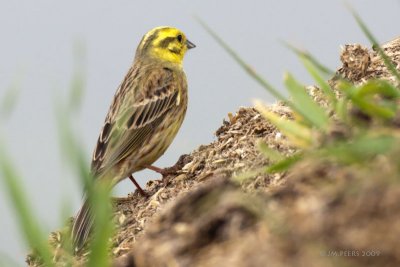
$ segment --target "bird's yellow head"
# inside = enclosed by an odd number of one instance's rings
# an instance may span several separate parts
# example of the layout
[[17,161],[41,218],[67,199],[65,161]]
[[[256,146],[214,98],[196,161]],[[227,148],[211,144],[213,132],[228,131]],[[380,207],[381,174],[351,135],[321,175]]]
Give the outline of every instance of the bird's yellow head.
[[155,28],[148,32],[142,39],[137,49],[136,54],[136,58],[150,57],[163,60],[174,63],[182,64],[183,58],[187,50],[195,47],[195,45],[188,40],[183,32],[178,29],[172,27],[164,26]]

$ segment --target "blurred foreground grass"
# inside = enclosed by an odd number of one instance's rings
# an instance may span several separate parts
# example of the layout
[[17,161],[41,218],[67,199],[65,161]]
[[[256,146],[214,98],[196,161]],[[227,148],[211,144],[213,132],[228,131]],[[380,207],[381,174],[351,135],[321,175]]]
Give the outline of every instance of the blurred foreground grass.
[[[93,212],[97,223],[92,238],[87,266],[109,266],[108,247],[108,241],[112,233],[112,224],[109,218],[111,214],[111,209],[109,201],[109,192],[102,184],[94,183],[89,170],[89,163],[86,157],[87,153],[82,148],[79,137],[74,129],[73,119],[78,115],[84,92],[85,78],[83,64],[84,66],[85,54],[83,44],[77,43],[74,53],[76,61],[75,71],[71,80],[71,86],[67,98],[57,95],[55,101],[55,112],[60,143],[63,152],[62,156],[79,179],[93,207]],[[63,237],[62,248],[52,248],[48,241],[48,234],[44,232],[41,226],[41,220],[32,212],[31,201],[26,198],[26,190],[23,186],[23,179],[13,164],[5,145],[5,140],[0,140],[0,172],[5,189],[8,193],[16,215],[20,230],[23,234],[24,240],[28,247],[32,248],[30,263],[47,266],[55,266],[56,258],[63,257],[68,266],[74,266],[73,257],[74,253],[68,230]],[[4,119],[10,114],[17,100],[17,87],[12,87],[2,98],[1,114]],[[4,257],[0,259],[0,263],[10,262]],[[62,215],[67,219],[70,215]]]

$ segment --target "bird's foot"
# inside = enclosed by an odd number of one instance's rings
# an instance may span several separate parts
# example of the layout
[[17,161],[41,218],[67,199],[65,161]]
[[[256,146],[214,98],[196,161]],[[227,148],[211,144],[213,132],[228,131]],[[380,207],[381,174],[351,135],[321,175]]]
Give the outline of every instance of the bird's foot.
[[176,174],[179,169],[175,164],[174,166],[165,168],[160,168],[152,165],[146,166],[146,168],[154,171],[161,174],[163,177],[163,179],[170,175],[175,174]]
[[169,180],[169,176],[174,175],[176,175],[179,170],[181,170],[184,165],[185,161],[186,158],[190,156],[186,155],[182,155],[179,159],[173,166],[165,168],[161,168],[154,166],[150,165],[146,166],[146,168],[154,171],[161,174],[162,176],[162,181],[164,182],[164,186],[166,186],[168,184]]
[[186,154],[183,155],[181,155],[177,162],[172,166],[170,167],[165,168],[161,168],[154,166],[151,165],[145,166],[146,168],[154,171],[161,174],[162,176],[162,180],[165,186],[169,183],[169,178],[173,175],[177,175],[178,173],[185,165],[186,164],[192,160],[191,156]]

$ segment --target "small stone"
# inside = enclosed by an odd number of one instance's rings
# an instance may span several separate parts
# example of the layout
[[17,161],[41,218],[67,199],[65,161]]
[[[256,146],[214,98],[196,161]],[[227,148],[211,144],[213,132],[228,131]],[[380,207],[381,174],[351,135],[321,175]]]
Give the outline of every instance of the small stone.
[[211,176],[213,173],[212,172],[210,173],[206,173],[202,174],[197,177],[197,180],[200,181],[204,180]]
[[192,161],[188,163],[182,168],[183,173],[184,172],[188,172],[190,170],[194,163],[194,161]]
[[174,178],[175,181],[180,181],[178,182],[186,180],[188,178],[186,174],[182,173],[184,174],[181,174]]
[[121,226],[126,220],[126,216],[122,213],[120,217],[119,215],[118,221]]
[[187,224],[185,223],[176,223],[173,228],[176,233],[182,235],[188,232],[189,232],[189,228]]

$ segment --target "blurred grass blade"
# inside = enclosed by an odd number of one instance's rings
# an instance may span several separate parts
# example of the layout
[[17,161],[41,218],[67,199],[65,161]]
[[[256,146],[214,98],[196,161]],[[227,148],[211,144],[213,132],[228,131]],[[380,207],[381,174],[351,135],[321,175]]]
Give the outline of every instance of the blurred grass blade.
[[340,98],[337,103],[335,109],[337,115],[341,120],[342,122],[347,123],[348,121],[348,102],[349,100],[343,97],[344,98]]
[[265,167],[264,167],[253,170],[249,170],[238,174],[233,176],[232,180],[239,183],[249,179],[254,178],[259,175],[265,173]]
[[[274,96],[279,100],[287,102],[290,107],[304,117],[305,119],[314,124],[318,127],[324,127],[326,126],[323,120],[321,120],[323,115],[317,115],[304,113],[304,109],[299,105],[295,105],[291,102],[288,102],[287,98],[280,94],[278,90],[277,90],[251,68],[237,53],[216,34],[211,28],[200,19],[196,18],[206,31],[227,51],[246,72],[257,81]],[[316,121],[311,121],[309,116],[314,116],[311,119],[316,119]],[[319,116],[319,118],[314,118],[315,116]]]
[[377,155],[386,153],[395,147],[396,147],[397,138],[395,136],[384,134],[378,135],[376,134],[372,136],[370,135],[359,136],[355,138],[351,141],[341,142],[335,144],[317,151],[316,156],[319,157],[332,157],[341,162],[349,164],[359,163],[363,163],[368,160]]
[[[312,55],[305,51],[303,51],[291,45],[286,43],[289,48],[296,53],[309,73],[313,78],[321,90],[327,98],[332,108],[336,110],[337,98],[334,92],[331,87],[326,80],[327,79],[334,76],[336,74],[330,70],[326,67],[319,63]],[[329,77],[322,77],[320,73],[324,73],[329,75]]]
[[352,98],[352,102],[361,110],[367,114],[373,117],[378,117],[376,116],[386,119],[392,119],[396,114],[395,110],[394,110],[390,108],[374,104],[361,98],[353,97]]
[[233,180],[237,182],[241,182],[251,178],[257,177],[255,176],[265,173],[272,173],[276,172],[285,171],[289,169],[292,165],[300,159],[299,155],[293,156],[287,158],[283,155],[277,151],[268,147],[267,143],[260,139],[257,142],[257,146],[260,152],[269,160],[274,163],[267,167],[257,168],[259,169],[244,172],[234,176]]
[[10,116],[16,105],[19,96],[20,88],[19,81],[17,80],[18,81],[14,81],[12,85],[7,89],[4,95],[3,94],[1,98],[0,109],[0,116],[2,119],[6,119]]
[[275,162],[283,160],[285,158],[284,155],[283,155],[276,150],[272,149],[268,146],[266,142],[260,139],[260,140],[257,141],[257,147],[262,154],[268,159],[273,162]]
[[[74,124],[76,115],[72,111],[77,111],[81,101],[84,83],[83,82],[83,77],[79,71],[79,63],[71,84],[69,99],[63,102],[61,97],[56,98],[57,105],[55,106],[61,147],[67,162],[76,172],[83,186],[85,194],[89,200],[91,210],[94,221],[93,229],[90,239],[88,261],[86,266],[95,267],[110,266],[109,257],[109,240],[112,234],[113,225],[111,220],[110,191],[111,186],[99,181],[95,181],[90,172],[86,154],[78,136],[74,130]],[[77,60],[81,60],[80,56]]]
[[90,190],[89,199],[93,211],[94,219],[94,227],[90,241],[90,253],[87,266],[90,267],[106,267],[110,266],[110,258],[108,254],[109,243],[109,239],[112,235],[113,227],[112,220],[110,219],[111,215],[110,194],[110,184],[98,182],[93,184],[92,190]]
[[265,168],[265,172],[268,173],[274,173],[287,171],[291,167],[300,160],[302,159],[302,155],[301,154],[298,154],[291,156],[284,159],[276,163]]
[[354,105],[356,105],[359,109],[372,117],[380,117],[386,119],[390,119],[394,117],[396,113],[395,109],[376,104],[370,99],[365,99],[365,92],[368,91],[370,92],[379,90],[380,89],[370,89],[373,88],[369,86],[365,88],[364,93],[359,94],[359,89],[346,82],[340,82],[338,85],[339,89],[344,92]]
[[288,120],[282,118],[270,111],[260,102],[256,100],[255,107],[260,113],[280,130],[294,145],[298,147],[303,148],[309,147],[312,143],[312,133],[311,129],[294,121]]
[[21,177],[16,172],[5,152],[2,147],[0,150],[0,170],[2,174],[4,184],[6,189],[5,191],[9,193],[9,197],[14,206],[15,211],[22,232],[29,247],[35,249],[40,256],[46,266],[54,266],[52,259],[52,254],[50,248],[39,224],[31,208],[27,204],[31,202],[26,197],[26,195],[22,188],[23,183]]
[[326,113],[325,110],[320,107],[310,96],[306,91],[303,85],[296,81],[290,73],[286,73],[284,79],[285,84],[292,98],[292,102],[296,109],[302,116],[314,126],[320,129],[326,129],[329,122],[329,118]]
[[309,73],[313,78],[318,85],[319,87],[328,99],[332,107],[336,106],[337,100],[336,95],[328,83],[320,74],[317,69],[315,64],[307,58],[303,56],[300,56],[300,59],[305,67]]
[[84,82],[85,84],[84,75],[80,72],[78,72],[74,74],[74,75],[71,86],[72,90],[70,92],[70,99],[69,104],[71,108],[71,112],[73,110],[78,110],[81,106],[81,104],[84,92],[83,87],[84,89]]
[[302,159],[303,155],[299,153],[299,154],[294,155],[286,158],[284,158],[271,165],[254,170],[241,173],[233,177],[233,180],[237,182],[242,182],[248,179],[254,178],[259,175],[267,173],[275,173],[288,171],[292,166]]
[[74,48],[74,58],[75,64],[73,76],[71,80],[70,92],[69,99],[69,111],[78,111],[81,106],[83,99],[84,92],[86,80],[85,79],[86,76],[84,70],[85,61],[85,57],[86,53],[84,44],[80,41],[76,41]]
[[363,84],[359,87],[357,89],[356,95],[359,97],[364,97],[370,95],[379,94],[389,98],[400,98],[400,92],[398,88],[397,88],[387,81],[383,80],[377,80],[379,79],[375,80],[369,80],[367,83]]
[[[72,243],[72,237],[69,231],[70,231],[70,227],[68,226],[61,230],[62,234],[62,247],[65,252],[67,252],[64,259],[66,266],[72,266],[74,251],[74,249]],[[73,214],[73,209],[72,209],[70,197],[63,197],[61,206],[59,214],[60,214],[60,220],[58,221],[65,222],[69,222],[71,217],[71,214]]]
[[197,17],[195,18],[207,32],[216,40],[218,44],[220,44],[223,48],[248,74],[256,80],[259,84],[270,92],[273,96],[282,101],[287,101],[287,98],[284,96],[276,89],[258,74],[257,74],[255,70],[244,61],[236,52],[217,35],[204,21]]
[[72,128],[71,115],[71,111],[69,106],[66,107],[60,99],[60,97],[54,102],[56,103],[55,108],[56,119],[60,145],[63,152],[62,156],[65,157],[65,161],[70,164],[70,167],[75,170],[84,188],[90,187],[89,183],[91,183],[89,165],[89,163],[86,158],[86,154],[75,133]]
[[355,19],[357,23],[360,27],[373,46],[378,52],[384,62],[385,65],[391,73],[397,80],[398,83],[400,83],[400,74],[397,70],[396,67],[380,46],[377,40],[373,35],[356,11],[354,11],[348,4],[348,8],[352,14]]
[[306,51],[300,49],[284,41],[283,40],[283,44],[291,50],[301,58],[303,58],[307,60],[321,72],[326,75],[327,75],[327,78],[330,78],[334,76],[335,75],[335,71],[331,70],[327,67],[325,66],[321,63],[314,57],[309,53]]

